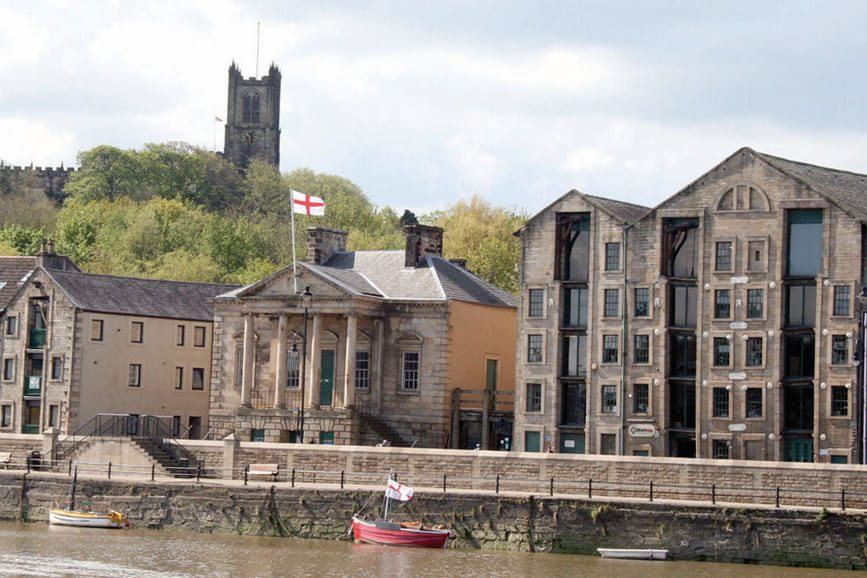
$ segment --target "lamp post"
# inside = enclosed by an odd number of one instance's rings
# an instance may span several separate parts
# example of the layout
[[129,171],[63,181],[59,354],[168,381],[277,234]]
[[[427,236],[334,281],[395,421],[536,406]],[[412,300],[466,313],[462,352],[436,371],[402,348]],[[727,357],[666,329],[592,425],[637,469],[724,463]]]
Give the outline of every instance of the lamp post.
[[300,295],[302,300],[304,313],[303,330],[302,353],[301,366],[300,370],[301,388],[300,386],[301,397],[299,415],[299,431],[300,443],[304,443],[304,413],[306,398],[305,399],[307,346],[308,336],[308,309],[313,296],[308,285]]

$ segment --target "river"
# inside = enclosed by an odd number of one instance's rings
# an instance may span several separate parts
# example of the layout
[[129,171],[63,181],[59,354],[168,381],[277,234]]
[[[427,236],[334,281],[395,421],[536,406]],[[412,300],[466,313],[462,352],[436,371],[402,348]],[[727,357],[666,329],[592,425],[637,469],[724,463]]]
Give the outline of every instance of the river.
[[599,557],[448,549],[444,550],[408,549],[354,544],[348,541],[307,540],[146,530],[106,530],[57,527],[39,523],[23,524],[4,522],[0,524],[0,576],[46,576],[107,577],[132,576],[144,578],[191,577],[205,576],[226,577],[306,576],[315,577],[386,577],[543,576],[639,576],[643,578],[674,577],[742,577],[748,573],[750,578],[836,576],[852,572],[842,571],[671,561],[661,562],[604,560]]

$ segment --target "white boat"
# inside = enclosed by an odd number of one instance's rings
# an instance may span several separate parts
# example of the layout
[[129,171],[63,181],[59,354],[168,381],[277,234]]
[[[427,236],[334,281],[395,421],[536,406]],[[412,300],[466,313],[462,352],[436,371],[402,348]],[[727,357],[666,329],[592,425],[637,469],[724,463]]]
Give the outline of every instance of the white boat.
[[129,523],[127,517],[122,513],[111,510],[106,513],[90,512],[86,512],[56,508],[49,509],[49,520],[50,524],[82,527],[105,528],[119,528],[128,527]]
[[633,549],[611,548],[597,548],[597,552],[604,558],[625,559],[656,560],[667,560],[668,550],[662,549]]

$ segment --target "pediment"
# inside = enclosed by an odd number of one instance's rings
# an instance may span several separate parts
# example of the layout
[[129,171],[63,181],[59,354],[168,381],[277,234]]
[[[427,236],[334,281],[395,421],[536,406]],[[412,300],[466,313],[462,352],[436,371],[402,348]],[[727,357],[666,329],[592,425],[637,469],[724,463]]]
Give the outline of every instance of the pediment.
[[248,286],[237,295],[242,298],[259,298],[292,299],[304,292],[306,288],[318,299],[325,298],[343,298],[349,296],[349,292],[325,279],[311,271],[299,265],[297,272],[297,280],[291,265],[274,274]]

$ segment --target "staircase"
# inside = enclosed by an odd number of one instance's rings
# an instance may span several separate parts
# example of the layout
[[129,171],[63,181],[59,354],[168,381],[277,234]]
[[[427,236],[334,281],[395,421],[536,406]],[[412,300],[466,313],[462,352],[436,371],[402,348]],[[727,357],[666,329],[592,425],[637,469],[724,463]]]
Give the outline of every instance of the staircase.
[[196,471],[197,463],[195,459],[191,454],[183,456],[169,451],[159,440],[147,437],[130,437],[131,442],[150,456],[153,461],[167,472],[177,478],[188,478],[196,476]]
[[391,446],[404,447],[411,447],[412,443],[407,442],[396,430],[389,425],[373,415],[359,413],[358,418],[362,429],[359,444],[367,446],[374,446],[383,442],[383,440],[387,440]]

